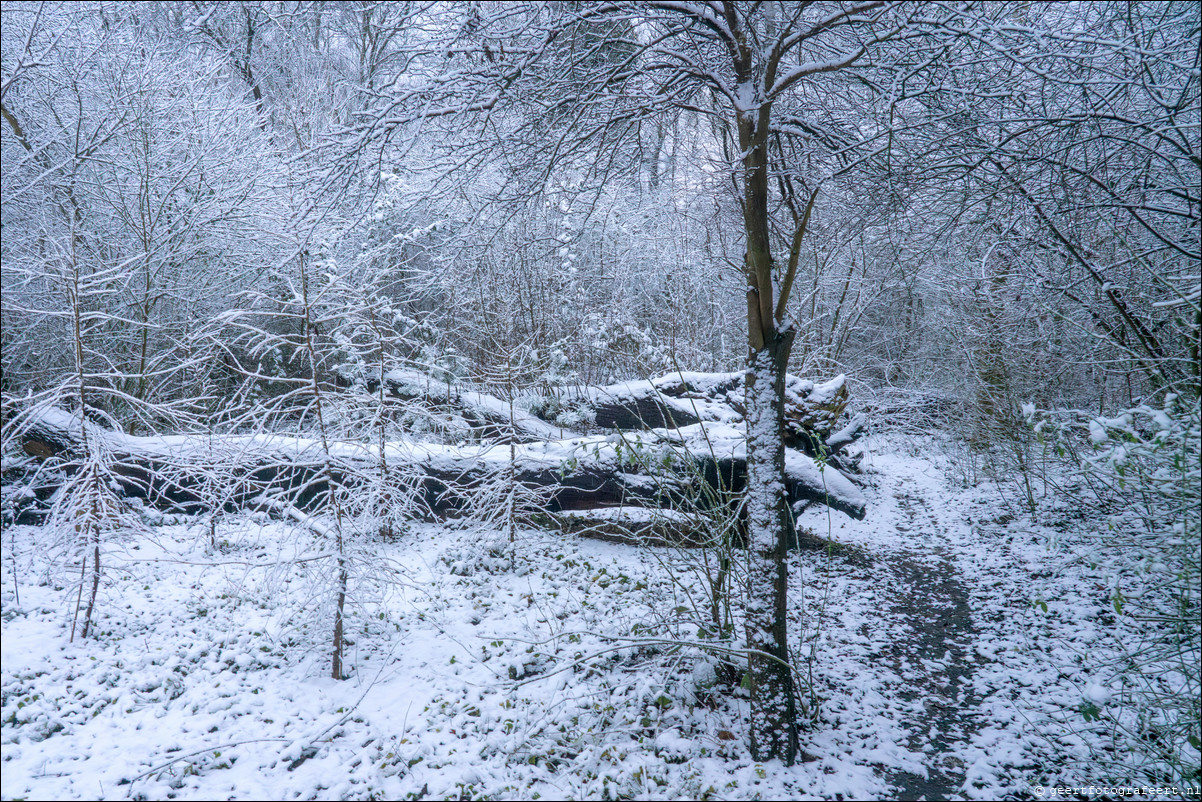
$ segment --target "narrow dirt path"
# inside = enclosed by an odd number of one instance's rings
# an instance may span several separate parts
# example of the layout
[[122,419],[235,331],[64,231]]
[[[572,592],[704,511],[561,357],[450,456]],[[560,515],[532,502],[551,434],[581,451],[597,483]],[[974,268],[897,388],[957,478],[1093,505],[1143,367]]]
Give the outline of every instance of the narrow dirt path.
[[[1112,723],[1085,721],[1082,702],[1112,693],[1114,672],[1130,652],[1128,633],[1144,632],[1132,621],[1131,630],[1119,631],[1107,582],[1090,558],[1098,547],[1096,531],[1072,509],[1051,503],[1036,516],[1010,505],[999,487],[969,484],[935,442],[883,438],[875,442],[865,481],[871,501],[867,518],[857,522],[809,513],[800,523],[864,560],[814,564],[815,597],[831,600],[831,641],[820,667],[829,726],[846,730],[878,785],[873,795],[893,799],[1031,799],[1040,787],[1079,785],[1080,778],[1098,776],[1102,762],[1123,760]],[[1127,715],[1112,699],[1109,715]]]
[[904,485],[893,493],[903,518],[896,523],[897,530],[909,533],[915,541],[931,544],[927,552],[898,551],[877,560],[879,565],[888,566],[896,593],[890,616],[896,629],[895,638],[884,656],[904,684],[899,694],[915,711],[902,721],[912,733],[906,748],[925,756],[926,777],[912,772],[892,772],[888,780],[899,787],[897,799],[959,799],[965,778],[964,764],[950,752],[970,735],[974,725],[973,710],[977,702],[972,692],[973,648],[976,632],[971,615],[970,594],[946,549],[938,544],[940,523],[924,497]]

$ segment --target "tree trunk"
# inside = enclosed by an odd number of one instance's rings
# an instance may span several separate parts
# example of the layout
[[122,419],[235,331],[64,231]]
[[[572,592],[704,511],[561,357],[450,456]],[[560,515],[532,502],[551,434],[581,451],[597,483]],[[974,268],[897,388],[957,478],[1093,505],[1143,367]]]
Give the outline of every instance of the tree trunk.
[[788,357],[788,337],[777,336],[752,358],[747,380],[748,434],[747,440],[748,476],[749,595],[746,619],[751,704],[750,725],[751,753],[756,760],[780,759],[791,766],[799,750],[796,697],[787,644],[787,552],[792,521],[785,496],[783,418],[785,363]]
[[[768,136],[772,102],[763,100],[755,111],[741,111],[736,122],[742,155],[743,218],[746,247],[744,268],[748,282],[747,295],[749,362],[745,385],[746,420],[749,593],[745,625],[749,655],[750,708],[750,748],[755,760],[779,759],[792,766],[799,751],[796,696],[788,652],[787,614],[788,548],[793,518],[786,499],[784,427],[784,387],[794,331],[778,325],[771,248],[768,171]],[[757,96],[771,81],[772,67],[762,76],[753,67],[750,47],[735,62],[741,88]]]
[[348,571],[342,553],[342,536],[340,531],[337,536],[339,553],[338,564],[338,581],[336,597],[335,620],[332,638],[331,671],[332,678],[336,680],[344,680],[343,662],[344,640],[344,610],[348,584]]

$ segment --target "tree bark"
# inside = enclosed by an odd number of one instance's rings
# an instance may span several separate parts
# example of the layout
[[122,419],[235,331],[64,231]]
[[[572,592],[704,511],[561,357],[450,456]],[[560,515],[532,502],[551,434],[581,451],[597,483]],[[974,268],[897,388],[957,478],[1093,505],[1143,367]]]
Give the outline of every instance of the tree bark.
[[780,759],[791,766],[799,750],[796,693],[788,651],[787,614],[787,551],[793,526],[786,496],[783,428],[784,380],[790,337],[777,335],[752,357],[747,385],[748,423],[747,452],[748,489],[747,493],[750,589],[746,615],[746,635],[749,652],[749,677],[751,697],[750,740],[752,754],[757,760]]
[[[733,62],[743,102],[753,101],[748,108],[736,108],[736,122],[742,157],[742,207],[746,245],[744,267],[748,284],[747,296],[749,363],[746,381],[747,426],[746,430],[749,586],[745,627],[749,658],[751,754],[757,760],[779,759],[792,766],[799,751],[796,693],[789,661],[787,622],[788,596],[787,551],[791,540],[792,514],[786,497],[784,427],[784,386],[794,333],[790,328],[778,329],[778,318],[783,318],[784,297],[779,314],[775,304],[770,231],[768,149],[772,102],[765,94],[775,79],[775,59],[757,64],[745,35],[740,35]],[[731,4],[726,4],[728,20],[734,23],[738,15]]]

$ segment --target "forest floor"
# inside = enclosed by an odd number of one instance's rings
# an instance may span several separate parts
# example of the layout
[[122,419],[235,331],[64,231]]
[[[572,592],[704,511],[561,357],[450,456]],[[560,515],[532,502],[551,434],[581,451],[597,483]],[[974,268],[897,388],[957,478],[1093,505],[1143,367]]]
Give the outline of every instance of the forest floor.
[[868,441],[869,515],[861,523],[815,508],[800,523],[840,547],[797,553],[792,568],[793,644],[812,713],[798,765],[758,764],[747,755],[744,696],[716,682],[717,659],[696,646],[708,617],[702,552],[604,543],[546,531],[519,530],[512,546],[503,532],[418,524],[387,543],[366,539],[355,562],[348,626],[348,681],[328,680],[333,570],[319,537],[260,515],[232,516],[216,522],[148,517],[141,527],[110,538],[95,637],[69,642],[79,576],[63,567],[65,545],[49,527],[9,526],[3,536],[2,798],[344,798],[783,799],[1039,798],[1044,787],[1098,785],[1093,759],[1111,747],[1103,727],[1078,713],[1084,701],[1106,708],[1108,667],[1121,656],[1122,644],[1110,593],[1089,563],[1095,535],[1072,511],[1051,507],[1034,515],[1011,509],[990,485],[967,486],[931,439],[890,437]]

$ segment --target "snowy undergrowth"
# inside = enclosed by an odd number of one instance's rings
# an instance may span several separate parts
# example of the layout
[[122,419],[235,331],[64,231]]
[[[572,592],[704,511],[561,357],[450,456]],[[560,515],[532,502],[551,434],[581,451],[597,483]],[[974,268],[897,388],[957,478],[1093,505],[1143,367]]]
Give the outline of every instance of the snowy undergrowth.
[[841,554],[806,552],[793,556],[793,645],[804,676],[820,700],[816,721],[803,735],[804,761],[794,767],[755,764],[746,753],[745,698],[715,683],[712,657],[675,643],[698,635],[682,587],[667,575],[683,556],[539,531],[520,531],[512,548],[500,533],[420,524],[387,543],[372,541],[358,553],[347,631],[349,680],[329,680],[330,570],[318,540],[278,522],[252,516],[227,519],[212,533],[202,521],[154,521],[140,537],[111,545],[96,638],[69,643],[72,577],[53,566],[49,530],[14,526],[4,532],[2,796],[68,798],[887,798],[929,788],[959,796],[1029,798],[1036,785],[1089,785],[1090,756],[1107,744],[1101,722],[1080,719],[1082,699],[1105,699],[1097,667],[1113,650],[1114,611],[1106,587],[1097,587],[1072,544],[1087,533],[1013,514],[986,489],[951,487],[930,443],[907,439],[873,443],[869,517],[863,523],[812,509],[802,524],[851,547]]
[[[3,797],[552,798],[859,796],[884,792],[859,725],[823,735],[825,758],[793,768],[757,765],[746,754],[741,692],[716,688],[713,661],[694,648],[679,648],[663,636],[689,637],[677,619],[688,603],[664,573],[671,555],[542,532],[520,532],[513,560],[500,534],[417,526],[395,543],[376,546],[393,571],[347,621],[352,677],[343,683],[324,678],[329,650],[320,562],[295,562],[310,555],[294,528],[247,516],[222,523],[213,548],[207,526],[184,522],[152,526],[153,540],[114,548],[96,638],[68,643],[71,602],[41,545],[52,533],[30,526],[7,531],[4,585]],[[13,593],[13,571],[19,575],[20,604]]]

